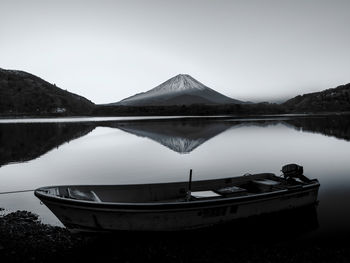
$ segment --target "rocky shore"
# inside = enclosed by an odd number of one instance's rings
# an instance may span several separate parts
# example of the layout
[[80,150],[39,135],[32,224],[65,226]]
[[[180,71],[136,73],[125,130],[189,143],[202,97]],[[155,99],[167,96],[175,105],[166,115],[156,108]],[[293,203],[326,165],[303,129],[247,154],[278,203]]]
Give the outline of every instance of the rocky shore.
[[70,255],[73,249],[81,248],[84,243],[85,239],[77,235],[73,235],[67,230],[63,228],[50,226],[43,224],[38,220],[38,216],[32,213],[24,211],[17,211],[0,217],[0,262],[42,262],[47,261],[51,256],[55,261]]
[[37,215],[24,211],[18,211],[0,217],[0,262],[117,262],[232,262],[350,262],[350,256],[349,245],[339,245],[331,240],[325,243],[311,242],[292,243],[293,235],[288,241],[281,239],[274,241],[264,232],[259,233],[260,239],[241,233],[238,228],[229,229],[225,228],[214,228],[210,230],[190,232],[162,233],[140,233],[120,232],[107,235],[87,234],[73,234],[64,228],[46,225],[41,223]]

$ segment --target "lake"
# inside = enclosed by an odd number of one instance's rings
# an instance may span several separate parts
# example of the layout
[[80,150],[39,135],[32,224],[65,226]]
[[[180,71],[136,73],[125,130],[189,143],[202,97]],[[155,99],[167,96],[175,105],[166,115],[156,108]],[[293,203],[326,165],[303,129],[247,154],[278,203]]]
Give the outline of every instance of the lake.
[[[311,230],[304,234],[304,238],[313,237],[341,237],[350,234],[350,147],[350,115],[334,115],[312,116],[301,115],[297,116],[270,116],[255,118],[242,118],[228,117],[212,118],[208,117],[196,118],[175,117],[169,118],[78,118],[54,119],[0,120],[0,192],[32,190],[42,186],[76,184],[124,184],[187,181],[189,170],[193,168],[193,180],[238,176],[248,173],[272,172],[279,175],[282,165],[289,163],[297,163],[304,166],[305,175],[320,180],[319,203],[316,210],[316,220]],[[30,192],[0,194],[0,207],[5,208],[4,213],[16,210],[27,210],[38,214],[43,222],[55,225],[61,225],[57,218]]]

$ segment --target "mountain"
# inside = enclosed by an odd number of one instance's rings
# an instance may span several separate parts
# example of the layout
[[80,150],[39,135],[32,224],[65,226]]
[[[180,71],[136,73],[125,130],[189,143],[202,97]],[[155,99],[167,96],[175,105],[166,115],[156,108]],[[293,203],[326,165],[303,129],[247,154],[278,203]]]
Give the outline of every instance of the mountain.
[[335,88],[329,89],[319,92],[311,93],[297,96],[283,103],[282,106],[284,106],[288,112],[329,112],[346,111],[350,111],[350,83],[348,84],[339,86]]
[[233,99],[221,94],[201,83],[189,75],[185,74],[179,74],[156,87],[146,92],[140,93],[122,100],[120,102],[109,104],[110,105],[140,106],[159,106],[180,105],[203,104],[209,105],[224,104],[240,104],[244,102]]
[[94,103],[81,96],[69,92],[59,88],[52,84],[36,76],[22,71],[0,69],[0,114],[7,115],[78,115],[87,114],[92,111],[94,107]]

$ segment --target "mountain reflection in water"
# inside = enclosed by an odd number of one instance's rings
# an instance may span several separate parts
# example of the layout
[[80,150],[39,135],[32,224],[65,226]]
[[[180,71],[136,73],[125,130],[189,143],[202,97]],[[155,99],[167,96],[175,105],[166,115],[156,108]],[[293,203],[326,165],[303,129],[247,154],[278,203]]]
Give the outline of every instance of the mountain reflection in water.
[[281,124],[305,132],[312,132],[350,141],[350,116],[344,115],[333,115],[331,116],[319,116],[293,117],[281,119],[257,119],[251,120],[247,119],[243,120],[229,118],[189,119],[153,120],[119,121],[86,122],[72,123],[4,123],[0,125],[0,166],[15,162],[23,162],[35,159],[55,148],[57,148],[63,144],[86,135],[97,127],[104,127],[115,128],[134,135],[150,139],[180,154],[188,154],[207,141],[229,129],[247,126],[267,126]]
[[207,121],[149,121],[117,123],[111,126],[135,135],[148,138],[163,145],[172,150],[181,154],[189,153],[202,144],[219,134],[232,127],[232,123],[220,121],[212,121]]
[[276,125],[281,123],[298,130],[317,133],[350,141],[350,117],[346,116],[323,116],[319,117],[308,117],[288,118],[284,120],[263,120],[254,119],[253,121],[247,120],[242,121],[238,120],[218,120],[176,120],[168,121],[164,120],[160,121],[134,121],[119,123],[113,123],[105,126],[119,129],[124,131],[141,137],[145,137],[157,142],[178,153],[189,153],[205,142],[225,131],[231,128],[236,128],[244,126],[256,126],[263,127],[271,125]]

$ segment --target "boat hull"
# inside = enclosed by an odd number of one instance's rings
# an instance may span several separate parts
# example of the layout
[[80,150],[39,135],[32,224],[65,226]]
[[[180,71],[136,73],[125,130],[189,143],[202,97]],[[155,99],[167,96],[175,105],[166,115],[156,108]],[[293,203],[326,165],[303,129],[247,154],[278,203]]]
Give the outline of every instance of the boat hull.
[[146,205],[98,204],[79,202],[60,202],[44,196],[37,195],[49,208],[68,229],[82,231],[113,231],[117,230],[136,231],[172,231],[201,228],[228,222],[233,220],[293,209],[314,204],[317,200],[319,182],[296,189],[287,190],[245,198],[228,198],[223,200],[213,201],[198,201],[173,204]]

